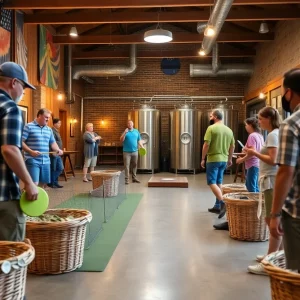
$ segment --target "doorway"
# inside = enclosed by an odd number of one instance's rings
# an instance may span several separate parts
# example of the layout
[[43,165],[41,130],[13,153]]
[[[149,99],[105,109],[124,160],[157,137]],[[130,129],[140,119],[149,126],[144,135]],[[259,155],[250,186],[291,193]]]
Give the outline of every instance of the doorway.
[[62,140],[63,144],[63,148],[66,148],[67,150],[67,112],[64,110],[59,110],[59,119],[61,120],[61,124],[60,133]]

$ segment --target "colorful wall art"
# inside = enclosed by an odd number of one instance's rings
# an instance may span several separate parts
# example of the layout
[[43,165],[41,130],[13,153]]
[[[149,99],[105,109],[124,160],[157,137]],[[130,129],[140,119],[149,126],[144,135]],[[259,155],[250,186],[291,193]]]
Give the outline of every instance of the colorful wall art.
[[54,44],[52,35],[44,26],[40,25],[39,28],[39,64],[40,82],[45,85],[53,89],[58,89],[59,73],[60,51],[59,45]]

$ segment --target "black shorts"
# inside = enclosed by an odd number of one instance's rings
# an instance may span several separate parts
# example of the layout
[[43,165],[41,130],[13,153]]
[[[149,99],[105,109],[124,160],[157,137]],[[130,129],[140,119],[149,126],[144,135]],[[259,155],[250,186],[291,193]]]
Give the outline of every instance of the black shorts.
[[282,224],[284,233],[284,237],[283,239],[284,243],[284,247],[286,259],[286,268],[289,269],[296,270],[300,270],[300,219],[298,218],[294,218],[284,211],[282,211]]

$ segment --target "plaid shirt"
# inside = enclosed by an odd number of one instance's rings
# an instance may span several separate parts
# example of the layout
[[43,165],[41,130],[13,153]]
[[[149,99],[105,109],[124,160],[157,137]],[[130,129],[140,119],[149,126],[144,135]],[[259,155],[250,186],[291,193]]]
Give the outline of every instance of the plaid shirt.
[[[23,123],[22,114],[20,110],[16,104],[10,97],[7,93],[0,89],[0,147],[3,145],[12,145],[17,147],[21,149],[22,141],[22,135]],[[0,151],[0,201],[17,200],[20,198],[19,180],[13,172],[6,163]]]
[[300,218],[300,105],[298,105],[295,110],[293,114],[282,123],[280,129],[280,145],[277,158],[277,163],[280,165],[285,165],[295,167],[295,172],[292,186],[284,203],[283,210],[295,218]]

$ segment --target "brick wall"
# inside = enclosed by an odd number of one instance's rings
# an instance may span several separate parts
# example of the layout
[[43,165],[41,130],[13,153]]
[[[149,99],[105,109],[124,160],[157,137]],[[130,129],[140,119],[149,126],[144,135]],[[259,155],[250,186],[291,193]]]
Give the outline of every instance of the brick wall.
[[265,86],[277,77],[281,77],[288,70],[295,67],[300,64],[300,41],[299,37],[300,33],[300,20],[295,21],[282,21],[277,24],[276,28],[274,41],[261,44],[257,49],[257,53],[254,66],[254,73],[249,82],[247,89],[247,94],[257,89]]
[[[139,108],[138,104],[131,101],[123,100],[85,100],[84,111],[84,124],[90,122],[94,124],[94,129],[103,139],[101,143],[110,142],[120,143],[119,140],[121,134],[125,129],[127,127],[128,113],[133,108]],[[160,101],[159,103],[155,103],[155,107],[161,112],[161,146],[162,154],[168,157],[168,151],[170,139],[169,118],[169,113],[174,107],[174,102],[166,102]],[[244,105],[240,102],[232,101],[228,101],[228,107],[234,106],[234,109],[240,110],[239,119],[241,123],[245,118],[244,111]],[[210,103],[195,103],[193,106],[202,111],[210,110],[212,103],[212,108],[220,102],[212,102]]]
[[[244,95],[246,83],[249,79],[241,78],[190,78],[189,73],[189,63],[199,63],[199,60],[181,60],[181,70],[176,75],[170,76],[164,75],[160,69],[160,60],[146,60],[138,59],[136,73],[130,76],[119,79],[117,78],[95,78],[95,84],[85,84],[85,97],[113,96],[116,97],[141,97],[159,95],[220,96],[235,96]],[[84,125],[88,122],[92,122],[96,131],[102,136],[104,142],[113,142],[118,143],[120,135],[127,126],[128,111],[134,108],[138,108],[140,101],[136,99],[128,100],[121,99],[105,100],[94,100],[84,99]],[[174,109],[174,105],[185,102],[179,99],[172,101],[158,101],[152,103],[161,111],[162,121],[161,126],[162,130],[161,143],[163,155],[166,155],[169,147],[169,111]],[[227,101],[228,107],[236,109],[240,111],[239,120],[241,124],[245,117],[244,107],[241,100]],[[193,105],[201,110],[206,110],[216,106],[221,101],[209,101],[204,99],[203,101],[199,101]],[[116,64],[128,64],[128,62],[118,60]],[[108,64],[107,61],[97,62],[100,64]]]

